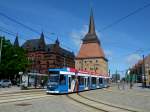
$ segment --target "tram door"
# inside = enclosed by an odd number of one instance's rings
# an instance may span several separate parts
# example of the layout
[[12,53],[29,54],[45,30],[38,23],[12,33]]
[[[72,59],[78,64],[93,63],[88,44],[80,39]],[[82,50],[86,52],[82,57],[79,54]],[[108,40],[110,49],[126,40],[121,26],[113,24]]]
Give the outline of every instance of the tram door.
[[71,76],[68,75],[68,92],[69,92],[73,91],[71,89],[71,83],[72,79],[71,81]]
[[97,88],[99,88],[99,78],[97,76],[96,81]]
[[88,77],[86,77],[84,78],[85,90],[89,89],[88,88]]

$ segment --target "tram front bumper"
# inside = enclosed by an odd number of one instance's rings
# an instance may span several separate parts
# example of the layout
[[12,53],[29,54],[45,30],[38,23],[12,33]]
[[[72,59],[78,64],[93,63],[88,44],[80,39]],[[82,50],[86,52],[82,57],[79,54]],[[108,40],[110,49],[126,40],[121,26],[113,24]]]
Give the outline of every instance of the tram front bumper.
[[59,91],[45,91],[48,93],[59,93]]

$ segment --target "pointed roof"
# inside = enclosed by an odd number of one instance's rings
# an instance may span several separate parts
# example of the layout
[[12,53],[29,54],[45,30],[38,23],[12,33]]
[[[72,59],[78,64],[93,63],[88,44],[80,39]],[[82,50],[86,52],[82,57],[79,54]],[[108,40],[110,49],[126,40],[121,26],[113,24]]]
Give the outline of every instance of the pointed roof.
[[92,34],[96,34],[95,31],[95,26],[94,21],[93,12],[91,8],[90,18],[89,29],[88,33]]
[[15,47],[19,47],[18,34],[17,34],[15,39],[14,44]]
[[58,38],[58,36],[55,42],[55,43],[59,45],[60,43]]
[[44,33],[42,31],[40,38],[40,39],[44,39]]
[[40,43],[38,44],[42,44],[45,45],[44,33],[42,31],[40,38]]
[[100,42],[96,34],[95,29],[94,18],[93,14],[93,10],[91,8],[90,16],[89,29],[89,31],[88,32],[82,40],[83,40],[83,43],[95,43],[95,42],[100,44]]
[[102,58],[106,61],[108,61],[105,57],[105,55],[102,48],[101,48],[99,39],[98,38],[95,31],[95,27],[93,13],[92,8],[91,10],[90,17],[89,30],[88,32],[83,39],[83,43],[82,44],[79,52],[76,58],[78,59],[89,58]]

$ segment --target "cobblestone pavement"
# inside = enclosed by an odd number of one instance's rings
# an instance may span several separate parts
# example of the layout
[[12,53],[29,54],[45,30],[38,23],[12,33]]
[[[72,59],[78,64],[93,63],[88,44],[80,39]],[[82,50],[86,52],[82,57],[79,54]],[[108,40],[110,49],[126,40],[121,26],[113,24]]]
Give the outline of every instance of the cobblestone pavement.
[[[35,90],[34,93],[21,93],[24,95],[22,95],[19,93],[13,93],[16,94],[8,97],[6,97],[10,94],[2,94],[0,96],[3,95],[5,96],[5,98],[1,97],[0,97],[0,101],[8,99],[8,103],[0,103],[0,112],[26,112],[24,111],[31,112],[78,112],[94,112],[98,111],[98,110],[88,107],[82,104],[76,102],[70,99],[65,95],[46,95],[44,90],[42,93],[37,93]],[[120,89],[119,90],[117,85],[114,85],[110,87],[110,88],[93,90],[91,91],[81,92],[80,94],[91,99],[109,104],[116,106],[119,106],[125,108],[129,108],[134,110],[138,110],[144,112],[149,112],[150,108],[150,89],[143,89],[139,87],[136,85],[132,88],[134,89],[129,89],[128,85],[125,86],[125,89],[122,88],[122,85],[120,85]],[[11,92],[19,90],[20,91],[17,87],[16,89],[11,88],[7,90],[7,88],[2,88],[4,93],[8,91]],[[23,101],[19,100],[15,102],[9,102],[9,99],[12,98],[13,100],[16,99],[21,99],[19,98],[24,97],[25,100]],[[31,97],[32,98],[26,99],[29,97]],[[36,99],[32,99],[33,96],[33,98],[37,98]],[[44,96],[44,97],[42,96],[43,94]]]
[[[0,106],[0,112],[101,112],[94,109],[83,105],[74,101],[69,99],[66,95],[48,95],[45,97],[36,99],[21,101],[11,102],[5,103],[1,103]],[[18,95],[16,96],[14,96],[12,97],[17,99],[19,98]],[[36,94],[34,95],[34,93],[33,92],[32,96],[37,96],[36,95]],[[23,96],[27,97],[29,96],[25,95],[27,96],[23,95]],[[8,98],[9,100],[9,97]]]
[[1,86],[0,88],[0,94],[6,92],[13,92],[21,90],[19,89],[21,88],[16,86],[12,86],[8,88],[8,87],[3,88]]
[[79,93],[82,95],[95,100],[98,101],[102,101],[102,102],[114,105],[121,106],[119,107],[131,108],[142,111],[146,112],[150,112],[150,89],[143,89],[139,87],[136,86],[136,85],[132,88],[134,89],[129,89],[128,85],[126,85],[125,89],[122,89],[122,87],[120,84],[120,89],[118,89],[118,86],[113,85],[112,87],[105,89],[101,89],[90,91]]

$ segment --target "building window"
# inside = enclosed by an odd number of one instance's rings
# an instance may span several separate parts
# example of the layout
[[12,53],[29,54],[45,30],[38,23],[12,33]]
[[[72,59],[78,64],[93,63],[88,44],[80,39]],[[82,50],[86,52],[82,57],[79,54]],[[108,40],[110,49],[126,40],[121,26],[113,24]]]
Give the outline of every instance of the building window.
[[49,62],[47,60],[47,67],[49,67]]
[[98,63],[98,60],[96,60],[96,63]]

